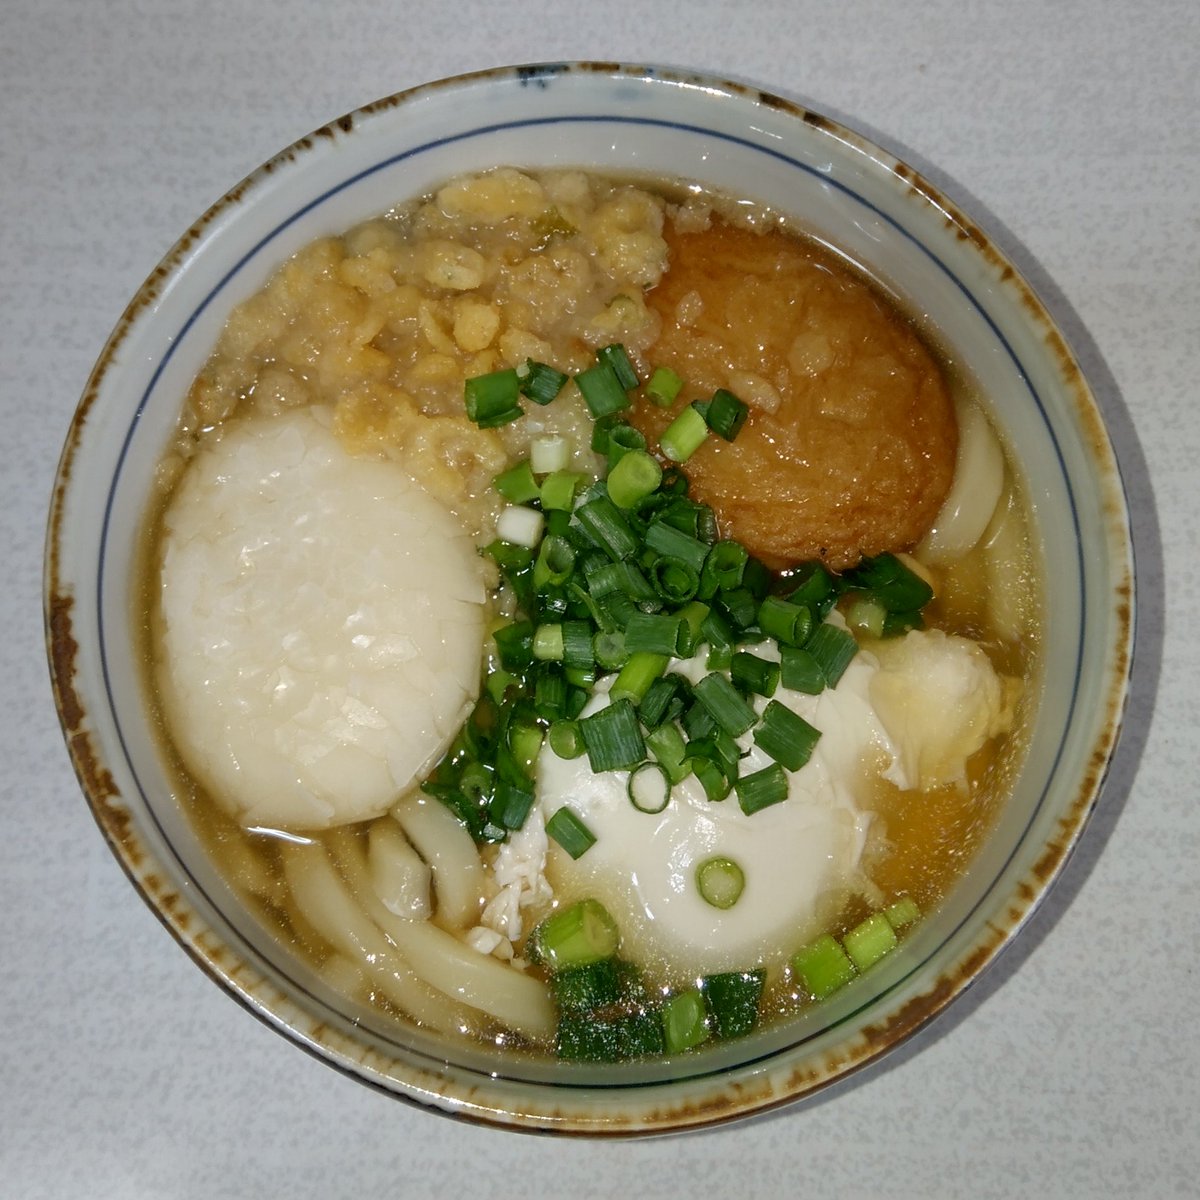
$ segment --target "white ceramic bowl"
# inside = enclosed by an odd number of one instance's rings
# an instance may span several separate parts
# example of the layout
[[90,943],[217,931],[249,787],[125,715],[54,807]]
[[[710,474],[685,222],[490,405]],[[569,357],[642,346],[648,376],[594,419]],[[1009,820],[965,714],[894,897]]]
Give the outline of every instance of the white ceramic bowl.
[[[792,103],[717,79],[643,67],[573,64],[490,71],[404,92],[331,123],[265,164],[189,228],[134,298],[98,361],[65,446],[50,518],[46,576],[47,629],[52,674],[69,751],[99,825],[136,887],[192,957],[258,1016],[352,1076],[448,1113],[517,1128],[622,1134],[685,1128],[750,1114],[812,1092],[894,1047],[956,997],[1011,939],[1061,867],[1094,805],[1116,738],[1127,685],[1132,631],[1132,566],[1126,507],[1111,447],[1085,380],[1044,307],[983,232],[917,174],[865,139]],[[255,924],[209,865],[169,789],[142,694],[133,624],[136,538],[155,469],[185,394],[234,304],[256,291],[283,260],[318,235],[336,232],[460,173],[499,165],[582,166],[613,172],[685,177],[774,206],[859,261],[935,329],[961,369],[976,377],[1033,499],[1036,539],[1048,570],[1043,696],[1025,767],[992,835],[951,897],[898,952],[832,1000],[791,1023],[662,1067],[525,1066],[351,1012]]]

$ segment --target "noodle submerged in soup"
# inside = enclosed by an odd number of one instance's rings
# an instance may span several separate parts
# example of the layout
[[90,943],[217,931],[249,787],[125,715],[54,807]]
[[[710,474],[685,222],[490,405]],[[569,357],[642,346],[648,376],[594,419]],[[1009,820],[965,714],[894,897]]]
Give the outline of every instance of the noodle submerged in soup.
[[166,741],[215,860],[264,923],[341,989],[426,1026],[595,1060],[684,1051],[810,1003],[873,963],[953,886],[1006,794],[1031,706],[1038,630],[1037,592],[1021,491],[982,409],[905,316],[862,275],[764,210],[684,187],[505,169],[453,181],[434,194],[303,250],[235,312],[191,391],[162,475],[147,564],[148,658]]

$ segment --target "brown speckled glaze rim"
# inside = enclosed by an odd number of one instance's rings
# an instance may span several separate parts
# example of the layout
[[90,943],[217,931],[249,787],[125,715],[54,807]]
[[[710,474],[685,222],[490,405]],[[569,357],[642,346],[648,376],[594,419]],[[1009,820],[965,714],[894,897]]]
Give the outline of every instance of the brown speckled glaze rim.
[[[924,178],[865,138],[801,105],[749,86],[696,73],[617,63],[564,63],[490,69],[416,87],[379,100],[324,126],[269,160],[230,191],[186,231],[133,297],[97,361],[74,416],[63,450],[50,506],[45,559],[45,633],[52,684],[63,733],[80,784],[103,835],[134,887],[192,959],[249,1011],[337,1069],[386,1093],[464,1120],[526,1131],[615,1136],[638,1136],[714,1125],[757,1114],[812,1094],[873,1062],[917,1032],[976,979],[1026,921],[1070,855],[1095,805],[1117,740],[1127,695],[1133,638],[1133,569],[1128,514],[1114,453],[1095,401],[1063,335],[1031,288],[985,233]],[[150,313],[157,299],[212,226],[254,195],[260,184],[321,144],[349,137],[359,125],[442,92],[496,85],[544,88],[557,78],[592,74],[641,86],[684,86],[784,113],[860,153],[899,183],[917,203],[936,210],[959,242],[969,243],[999,285],[1013,294],[1052,357],[1104,501],[1103,522],[1112,564],[1103,718],[1069,803],[1059,803],[1058,833],[1043,844],[1040,856],[1014,889],[1001,920],[991,919],[952,965],[918,994],[818,1055],[791,1056],[782,1051],[752,1071],[733,1070],[716,1078],[613,1089],[517,1087],[514,1091],[449,1064],[441,1071],[386,1055],[307,1009],[212,931],[158,863],[119,792],[77,683],[76,598],[63,563],[64,510],[91,413],[130,330]]]

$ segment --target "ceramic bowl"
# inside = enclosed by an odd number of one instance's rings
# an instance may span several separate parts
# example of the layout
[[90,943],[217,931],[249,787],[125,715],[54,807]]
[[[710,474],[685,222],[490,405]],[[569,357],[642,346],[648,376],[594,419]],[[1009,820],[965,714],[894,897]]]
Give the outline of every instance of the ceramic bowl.
[[[288,148],[231,191],[188,230],[134,297],[104,350],[83,395],[63,453],[50,516],[45,593],[51,671],[67,745],[97,823],[136,888],[195,961],[257,1016],[343,1071],[393,1094],[459,1117],[522,1129],[629,1135],[683,1129],[748,1115],[808,1095],[895,1047],[954,1000],[1017,933],[1069,855],[1096,800],[1118,732],[1130,664],[1133,577],[1126,505],[1110,442],[1079,366],[1041,302],[981,229],[914,171],[861,136],[792,102],[718,79],[640,66],[569,64],[495,70],[416,88],[349,114]],[[187,389],[234,305],[257,290],[280,263],[315,237],[343,229],[458,174],[500,165],[589,167],[608,172],[684,177],[772,205],[861,264],[933,329],[960,369],[976,379],[1032,498],[1035,539],[1048,571],[1043,682],[1038,718],[1016,789],[966,878],[900,950],[844,991],[793,1022],[673,1063],[605,1068],[526,1064],[463,1048],[351,1009],[266,934],[213,871],[174,799],[142,691],[134,623],[137,538],[155,470]]]

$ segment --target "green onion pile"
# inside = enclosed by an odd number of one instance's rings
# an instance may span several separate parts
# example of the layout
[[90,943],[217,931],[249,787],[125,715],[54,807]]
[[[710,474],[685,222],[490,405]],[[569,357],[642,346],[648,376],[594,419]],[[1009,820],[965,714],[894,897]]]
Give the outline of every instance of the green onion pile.
[[[514,616],[493,631],[493,648],[478,704],[424,788],[454,811],[478,842],[499,842],[522,827],[535,801],[534,767],[544,744],[565,760],[586,756],[592,771],[627,771],[629,802],[642,813],[659,814],[671,803],[672,789],[693,775],[710,803],[733,796],[748,816],[788,798],[788,778],[808,762],[821,733],[773,696],[778,686],[813,695],[836,685],[858,649],[854,634],[826,619],[840,600],[850,628],[881,638],[919,627],[932,589],[892,554],[879,555],[838,576],[816,562],[774,575],[738,542],[722,538],[713,509],[690,498],[681,465],[713,434],[732,442],[747,419],[748,407],[726,389],[684,407],[660,438],[661,460],[624,416],[640,380],[623,346],[611,345],[573,379],[593,418],[591,447],[608,465],[598,482],[570,469],[572,448],[556,436],[536,439],[529,457],[496,477],[494,486],[507,503],[486,553],[496,564]],[[697,988],[649,1005],[633,968],[615,958],[617,929],[600,903],[590,900],[553,913],[528,940],[527,954],[549,970],[562,1017],[557,1052],[566,1058],[607,1060],[688,1049],[711,1036],[739,1036],[754,1027],[765,977],[761,970],[706,976]],[[520,419],[524,402],[551,404],[571,380],[549,365],[532,362],[468,380],[465,390],[466,414],[483,429]],[[745,883],[740,867],[724,857],[699,864],[696,883],[701,898],[718,910],[736,904]],[[597,840],[578,813],[565,804],[547,820],[546,833],[573,859],[585,854]],[[675,402],[685,382],[669,368],[658,367],[640,392],[647,401],[665,407]],[[772,761],[764,768],[743,774],[739,740],[747,734]],[[669,666],[705,651],[707,673],[694,684]],[[582,717],[600,677],[609,678],[608,706]],[[828,979],[843,970],[835,955]],[[769,642],[777,653],[754,653]],[[760,716],[753,698],[767,700]]]

